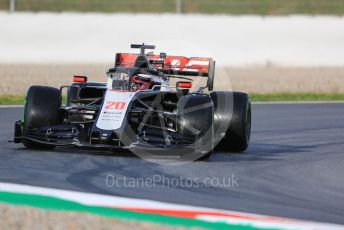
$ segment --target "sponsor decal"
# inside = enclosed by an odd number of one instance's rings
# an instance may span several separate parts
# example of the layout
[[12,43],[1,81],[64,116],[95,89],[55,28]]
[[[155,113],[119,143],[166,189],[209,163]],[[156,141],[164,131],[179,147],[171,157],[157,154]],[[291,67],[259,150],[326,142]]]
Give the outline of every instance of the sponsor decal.
[[96,125],[99,128],[105,130],[115,130],[120,128],[121,127],[127,112],[128,106],[129,103],[135,94],[136,93],[130,92],[116,91],[112,91],[108,90],[106,93],[104,101],[104,105],[101,112],[97,122]]
[[125,108],[126,102],[118,102],[114,101],[110,101],[106,103],[105,108],[111,110],[123,110]]

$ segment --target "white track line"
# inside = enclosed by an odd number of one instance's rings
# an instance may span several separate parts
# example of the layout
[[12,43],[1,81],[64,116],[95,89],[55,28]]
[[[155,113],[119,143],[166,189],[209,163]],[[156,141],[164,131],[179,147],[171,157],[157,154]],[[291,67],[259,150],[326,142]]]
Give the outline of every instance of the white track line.
[[260,102],[259,101],[255,102],[252,102],[252,104],[343,104],[344,102],[344,101],[264,101]]
[[23,107],[23,105],[0,105],[0,108],[19,108]]
[[[115,208],[126,209],[138,209],[163,210],[193,211],[200,212],[196,217],[196,219],[211,222],[223,222],[233,224],[249,224],[257,228],[264,227],[262,228],[270,227],[286,229],[334,229],[344,229],[344,226],[339,225],[307,221],[283,218],[239,212],[215,209],[176,204],[143,199],[129,198],[106,195],[87,193],[64,190],[40,187],[25,185],[5,183],[0,183],[0,191],[7,192],[30,194],[54,197],[79,203],[90,206],[95,206]],[[218,214],[234,215],[238,215],[242,218],[238,218],[231,216],[225,217]],[[214,213],[214,215],[208,214],[201,213],[203,212]]]

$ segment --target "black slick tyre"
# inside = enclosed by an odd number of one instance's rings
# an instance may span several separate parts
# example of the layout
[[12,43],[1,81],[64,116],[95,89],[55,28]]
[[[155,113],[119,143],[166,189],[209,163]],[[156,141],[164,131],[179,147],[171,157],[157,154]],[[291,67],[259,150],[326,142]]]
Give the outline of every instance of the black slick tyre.
[[[59,108],[61,105],[61,97],[60,90],[51,87],[39,86],[33,86],[29,88],[27,93],[26,100],[23,117],[23,132],[28,131],[34,129],[45,127],[58,124],[60,121]],[[52,149],[56,146],[39,143],[29,140],[22,140],[23,145],[28,148],[35,149]]]
[[221,151],[238,152],[242,152],[246,150],[249,144],[251,132],[251,104],[248,95],[244,93],[238,92],[226,92],[220,91],[218,92],[212,92],[210,95],[213,101],[214,105],[214,123],[215,135],[217,138],[217,145],[215,150]]
[[208,158],[212,152],[213,146],[213,114],[214,112],[212,100],[209,96],[203,95],[192,94],[181,97],[178,102],[179,131],[182,136],[192,139],[193,138],[196,140],[195,145],[201,152],[199,159],[204,159]]

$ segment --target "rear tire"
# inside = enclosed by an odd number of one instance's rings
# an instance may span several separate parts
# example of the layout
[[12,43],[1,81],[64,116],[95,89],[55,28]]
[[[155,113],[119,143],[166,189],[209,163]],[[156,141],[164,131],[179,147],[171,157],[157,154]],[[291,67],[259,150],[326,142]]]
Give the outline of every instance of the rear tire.
[[[60,118],[59,109],[61,105],[61,97],[60,90],[51,87],[39,86],[33,86],[29,88],[27,93],[26,100],[23,117],[23,130],[26,131],[58,124],[60,122]],[[56,146],[39,143],[33,141],[27,140],[22,140],[23,145],[28,148],[35,149],[52,149]]]
[[217,141],[218,143],[215,149],[221,151],[241,152],[246,150],[249,144],[251,131],[251,104],[248,95],[244,93],[238,92],[213,92],[210,94],[214,104],[214,118],[215,134],[218,139]]
[[198,159],[200,160],[208,159],[212,152],[213,148],[213,132],[214,134],[213,122],[214,112],[212,100],[209,96],[201,95],[191,95],[193,94],[181,97],[178,102],[179,124],[179,131],[184,137],[189,138],[196,138],[195,146],[202,152]]

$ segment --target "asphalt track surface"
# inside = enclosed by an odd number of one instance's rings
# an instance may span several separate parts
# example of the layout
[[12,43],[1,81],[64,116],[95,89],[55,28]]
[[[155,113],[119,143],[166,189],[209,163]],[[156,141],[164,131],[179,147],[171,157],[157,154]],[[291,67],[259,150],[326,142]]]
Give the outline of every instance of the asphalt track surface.
[[[253,106],[253,129],[251,145],[245,154],[216,153],[206,162],[193,162],[185,165],[169,166],[151,163],[129,154],[118,154],[66,149],[57,149],[53,151],[34,151],[25,149],[20,145],[8,142],[13,137],[13,124],[20,116],[21,108],[0,108],[0,181],[4,182],[25,184],[71,190],[147,199],[263,214],[344,224],[344,104],[261,104]],[[234,179],[229,184],[228,178]]]

